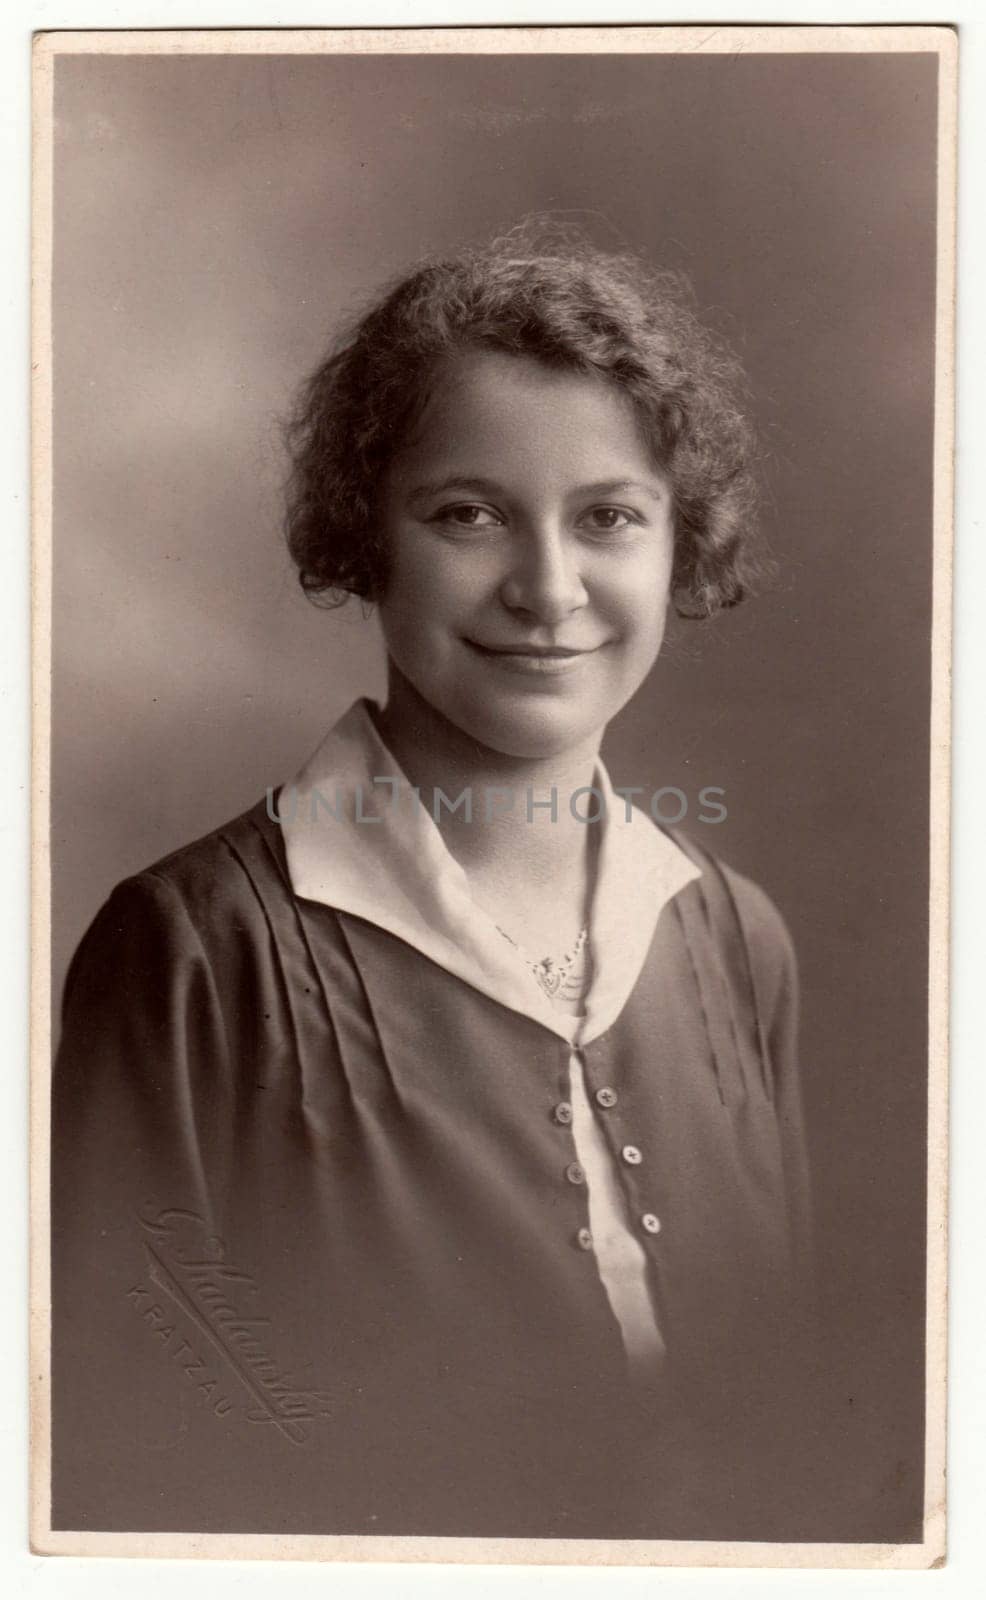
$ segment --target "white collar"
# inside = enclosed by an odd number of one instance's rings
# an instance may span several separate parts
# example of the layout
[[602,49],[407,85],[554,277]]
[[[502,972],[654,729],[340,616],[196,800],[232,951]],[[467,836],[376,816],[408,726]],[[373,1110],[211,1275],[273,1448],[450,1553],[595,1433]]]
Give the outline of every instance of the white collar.
[[594,782],[605,801],[591,931],[592,976],[585,1017],[575,1018],[556,1010],[486,912],[473,899],[465,872],[446,847],[435,821],[414,798],[415,792],[380,737],[367,700],[360,700],[340,719],[278,799],[291,885],[299,897],[345,911],[388,931],[495,1001],[531,1018],[567,1040],[587,1044],[614,1024],[635,986],[663,907],[701,871],[644,813],[614,793],[601,760]]

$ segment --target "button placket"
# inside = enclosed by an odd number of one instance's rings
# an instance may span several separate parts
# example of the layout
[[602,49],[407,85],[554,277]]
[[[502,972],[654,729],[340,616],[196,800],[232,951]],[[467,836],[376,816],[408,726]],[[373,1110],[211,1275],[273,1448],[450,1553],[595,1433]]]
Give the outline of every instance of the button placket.
[[644,1154],[640,1147],[625,1137],[627,1130],[619,1128],[617,1107],[622,1109],[620,1095],[609,1080],[598,1084],[598,1077],[609,1078],[609,1053],[603,1041],[598,1041],[583,1053],[587,1074],[591,1073],[598,1085],[592,1090],[592,1097],[600,1123],[621,1175],[621,1184],[627,1196],[629,1215],[628,1220],[635,1231],[653,1239],[662,1232],[663,1224],[659,1215],[654,1209],[645,1209],[649,1196],[640,1194],[640,1184],[635,1171],[646,1167]]
[[587,1256],[594,1251],[594,1240],[588,1225],[587,1176],[578,1158],[572,1130],[574,1111],[569,1095],[571,1091],[571,1050],[570,1046],[565,1059],[565,1069],[563,1081],[559,1086],[563,1096],[550,1107],[550,1119],[557,1129],[568,1131],[567,1145],[575,1159],[569,1160],[562,1170],[563,1181],[575,1191],[572,1197],[583,1220],[569,1236],[572,1245]]
[[580,1053],[585,1073],[586,1085],[593,1108],[601,1125],[606,1128],[606,1137],[611,1140],[615,1135],[616,1108],[620,1105],[620,1094],[613,1081],[611,1052],[604,1037],[583,1048]]
[[627,1144],[620,1149],[620,1157],[626,1186],[629,1190],[629,1203],[632,1222],[636,1229],[653,1239],[662,1232],[663,1224],[657,1212],[652,1209],[645,1209],[649,1196],[641,1195],[639,1182],[634,1176],[636,1169],[642,1169],[645,1165],[644,1156],[638,1146]]
[[[644,1233],[653,1237],[660,1233],[662,1226],[659,1216],[652,1210],[637,1210],[641,1200],[638,1191],[638,1183],[631,1181],[631,1212],[635,1214],[635,1220]],[[623,1166],[632,1170],[643,1166],[644,1162],[643,1154],[638,1146],[628,1143],[621,1147],[620,1156]]]

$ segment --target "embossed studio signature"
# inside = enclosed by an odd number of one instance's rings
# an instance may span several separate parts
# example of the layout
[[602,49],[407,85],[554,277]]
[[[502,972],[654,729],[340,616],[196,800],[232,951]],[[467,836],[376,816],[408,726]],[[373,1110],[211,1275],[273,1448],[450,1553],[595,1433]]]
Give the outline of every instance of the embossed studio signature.
[[[211,1232],[203,1217],[187,1209],[148,1207],[139,1215],[148,1263],[148,1283],[130,1286],[126,1296],[161,1343],[162,1352],[178,1366],[216,1416],[225,1417],[238,1412],[249,1423],[271,1426],[294,1444],[307,1444],[312,1422],[331,1413],[328,1393],[304,1386],[276,1363],[265,1342],[270,1330],[270,1319],[258,1314],[260,1291],[251,1276],[230,1260],[223,1240]],[[180,1334],[168,1302],[195,1328],[202,1351]],[[248,1398],[233,1400],[227,1391],[230,1373]],[[226,1372],[225,1386],[217,1374],[217,1368]]]

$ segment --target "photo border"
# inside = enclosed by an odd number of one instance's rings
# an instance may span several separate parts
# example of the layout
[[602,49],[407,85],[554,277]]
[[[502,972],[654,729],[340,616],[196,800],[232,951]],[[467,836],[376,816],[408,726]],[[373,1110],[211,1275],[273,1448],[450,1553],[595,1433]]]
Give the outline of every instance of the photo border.
[[[33,78],[32,522],[33,528],[31,1091],[31,1548],[37,1554],[264,1560],[664,1566],[919,1569],[943,1564],[945,1547],[949,970],[950,755],[954,455],[957,34],[948,26],[593,26],[551,25],[542,27],[151,29],[50,31],[35,35]],[[323,1535],[89,1533],[50,1529],[50,1279],[49,1252],[50,978],[50,847],[49,830],[51,689],[52,451],[51,273],[54,61],[62,54],[248,54],[537,53],[547,48],[553,53],[804,53],[931,52],[939,59],[937,253],[931,691],[927,1252],[925,1500],[923,1541],[913,1544],[796,1544],[714,1541],[501,1539]]]

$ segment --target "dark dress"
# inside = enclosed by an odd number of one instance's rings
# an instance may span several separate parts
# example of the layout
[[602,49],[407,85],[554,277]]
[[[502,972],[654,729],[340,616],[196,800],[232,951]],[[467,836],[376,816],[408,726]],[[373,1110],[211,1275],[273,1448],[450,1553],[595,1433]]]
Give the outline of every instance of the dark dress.
[[668,1358],[663,1381],[648,1390],[628,1380],[618,1328],[592,1259],[575,1241],[587,1222],[586,1189],[563,1179],[575,1145],[551,1112],[565,1091],[569,1046],[542,1025],[487,998],[380,927],[293,895],[280,831],[263,805],[119,886],[94,921],[71,966],[53,1086],[53,1527],[98,1530],[685,1538],[799,1538],[806,1450],[802,1398],[810,1362],[806,1169],[795,1058],[796,988],[792,949],[778,914],[760,889],[679,841],[703,869],[662,911],[645,965],[622,1015],[585,1053],[587,1084],[618,1096],[601,1122],[615,1155],[629,1141],[645,1151],[647,1170],[617,1163],[630,1215],[657,1210],[662,1228],[644,1238]]

